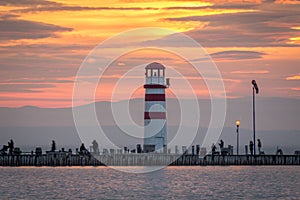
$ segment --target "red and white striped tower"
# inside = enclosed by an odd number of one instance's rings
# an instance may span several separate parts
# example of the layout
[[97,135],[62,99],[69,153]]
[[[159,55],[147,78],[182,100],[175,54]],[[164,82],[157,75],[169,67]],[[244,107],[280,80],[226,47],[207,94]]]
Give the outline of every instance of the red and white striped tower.
[[145,101],[144,124],[144,152],[163,151],[165,152],[167,148],[167,132],[166,113],[165,90],[169,86],[169,81],[167,78],[167,86],[165,83],[165,68],[161,63],[154,62],[146,66],[146,83],[143,87],[146,89],[145,94]]

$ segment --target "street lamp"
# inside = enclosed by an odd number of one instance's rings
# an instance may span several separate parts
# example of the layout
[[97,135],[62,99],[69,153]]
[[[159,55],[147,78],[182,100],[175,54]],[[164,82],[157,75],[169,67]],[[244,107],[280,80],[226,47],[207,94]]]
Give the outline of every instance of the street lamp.
[[255,80],[252,80],[252,82],[253,88],[252,86],[253,94],[253,134],[254,150],[254,155],[256,155],[256,146],[255,131],[255,93],[258,94],[259,92],[259,90],[257,84]]
[[237,130],[236,128],[237,136],[237,155],[239,155],[239,132],[240,120],[236,120],[235,125],[236,123]]

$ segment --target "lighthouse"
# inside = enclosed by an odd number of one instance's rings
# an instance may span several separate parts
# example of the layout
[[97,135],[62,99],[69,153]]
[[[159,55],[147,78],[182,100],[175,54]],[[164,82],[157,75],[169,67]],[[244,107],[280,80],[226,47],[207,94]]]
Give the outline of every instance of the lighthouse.
[[146,69],[145,77],[146,75],[146,84],[144,85],[145,91],[145,101],[144,124],[144,152],[155,152],[153,151],[162,152],[166,152],[167,146],[167,133],[166,112],[165,89],[169,87],[169,79],[166,80],[167,83],[165,85],[165,68],[161,63],[154,62],[146,66],[145,71]]

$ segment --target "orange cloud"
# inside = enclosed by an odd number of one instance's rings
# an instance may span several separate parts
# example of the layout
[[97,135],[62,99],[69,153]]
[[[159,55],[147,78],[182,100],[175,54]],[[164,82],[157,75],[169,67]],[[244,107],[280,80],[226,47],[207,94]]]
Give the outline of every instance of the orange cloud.
[[235,74],[267,74],[270,72],[267,70],[248,70],[244,71],[240,70],[241,71],[233,71],[230,73]]
[[298,75],[286,77],[286,80],[300,80],[300,72]]

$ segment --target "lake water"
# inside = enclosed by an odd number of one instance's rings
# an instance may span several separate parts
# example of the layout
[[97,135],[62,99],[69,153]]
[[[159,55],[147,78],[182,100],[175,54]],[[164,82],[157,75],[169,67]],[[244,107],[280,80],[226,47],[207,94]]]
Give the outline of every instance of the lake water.
[[[232,166],[228,167],[221,166],[215,167],[211,166],[203,167],[198,166],[192,167],[169,167],[151,173],[139,174],[121,172],[107,167],[0,167],[0,199],[77,199],[81,198],[88,199],[273,199],[300,199],[300,166]],[[141,167],[127,167],[133,170],[137,169]]]

